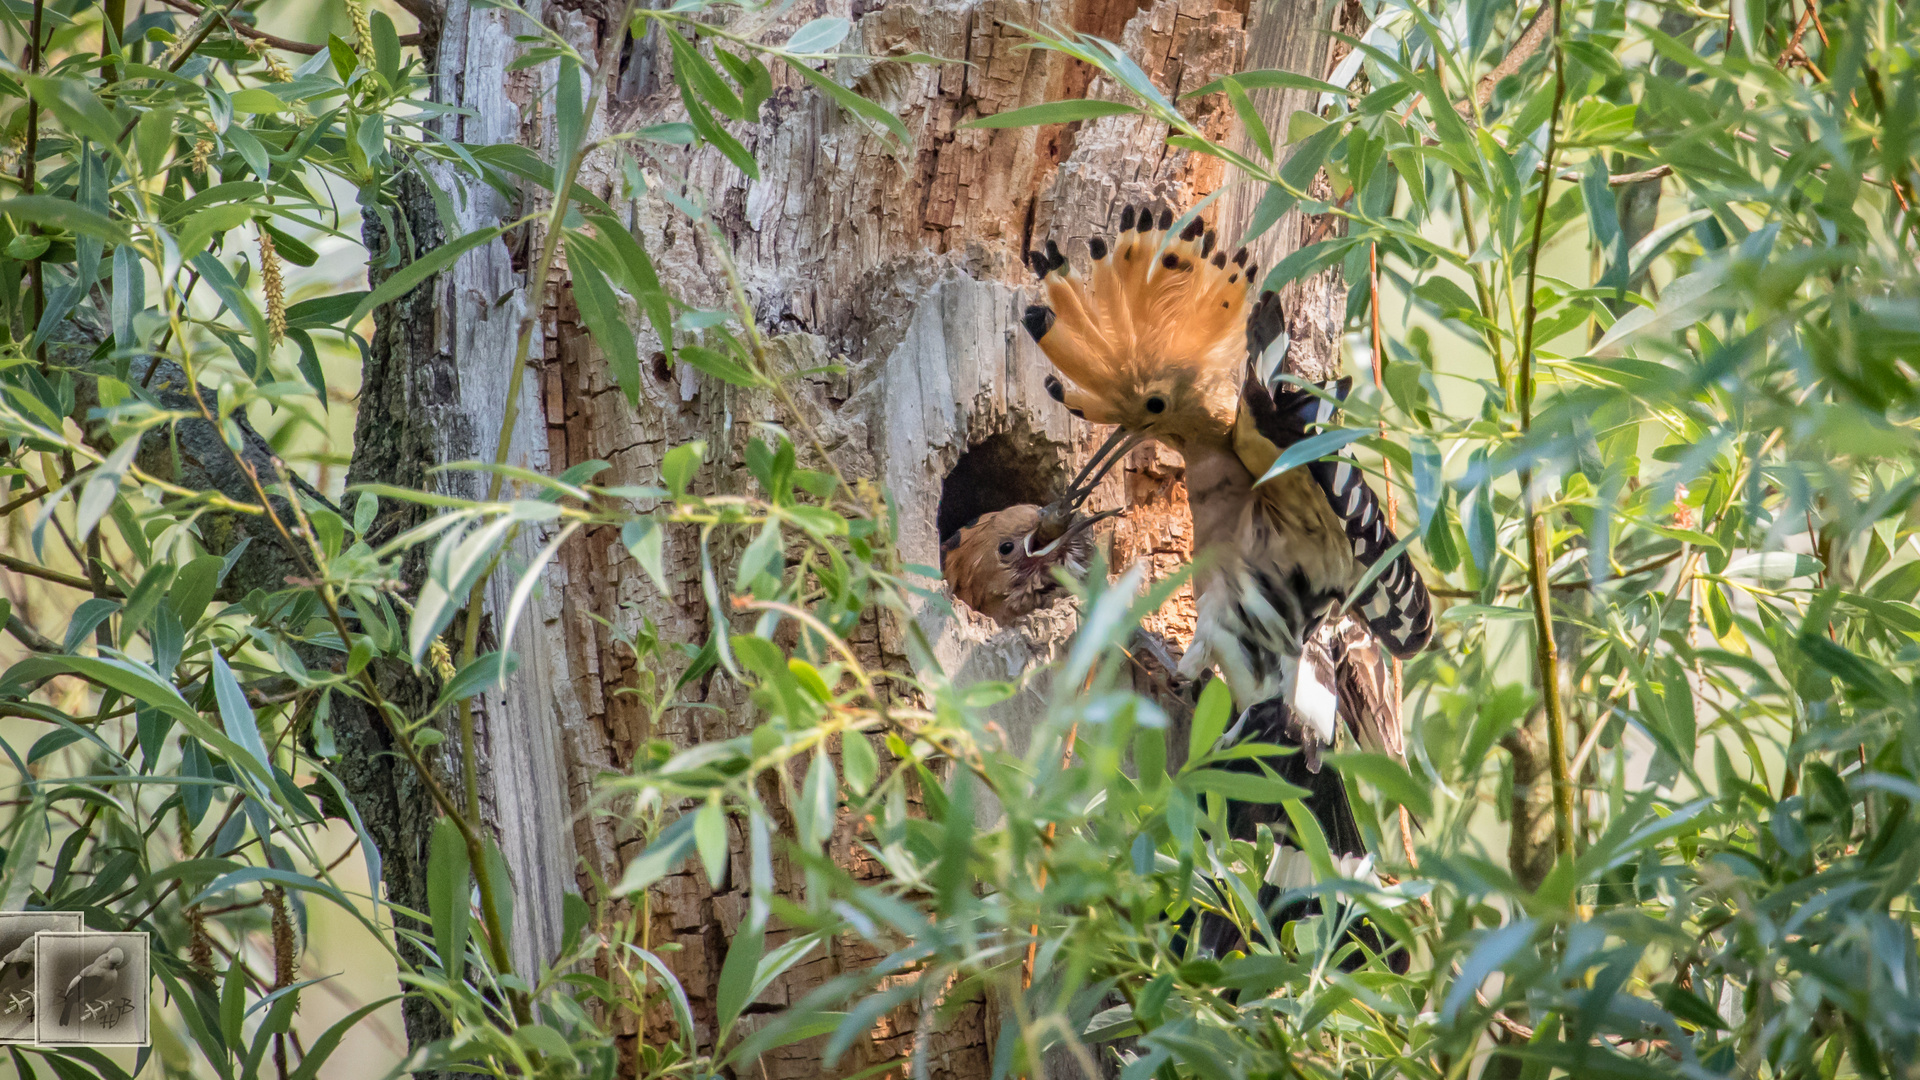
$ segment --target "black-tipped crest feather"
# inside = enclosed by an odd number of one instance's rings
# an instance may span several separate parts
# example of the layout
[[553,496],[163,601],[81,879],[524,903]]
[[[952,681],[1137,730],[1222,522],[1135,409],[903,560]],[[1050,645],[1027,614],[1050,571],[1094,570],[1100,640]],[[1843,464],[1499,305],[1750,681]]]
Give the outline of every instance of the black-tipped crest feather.
[[1023,324],[1035,342],[1039,342],[1053,326],[1056,317],[1054,311],[1046,305],[1032,305],[1027,308],[1023,318]]

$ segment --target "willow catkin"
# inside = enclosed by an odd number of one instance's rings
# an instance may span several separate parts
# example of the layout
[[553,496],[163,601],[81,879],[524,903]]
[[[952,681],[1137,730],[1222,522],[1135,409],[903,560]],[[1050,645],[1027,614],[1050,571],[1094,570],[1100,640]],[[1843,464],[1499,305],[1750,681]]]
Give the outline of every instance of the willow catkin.
[[266,300],[269,329],[269,348],[277,346],[284,338],[287,325],[284,283],[281,264],[272,238],[263,223],[257,223],[259,250],[263,288]]
[[434,671],[444,683],[451,681],[456,673],[450,649],[442,638],[434,638],[429,649],[429,659]]
[[249,50],[262,61],[268,78],[272,81],[282,83],[291,82],[293,78],[292,72],[273,50],[267,42],[255,38],[248,43]]
[[195,849],[193,825],[183,804],[176,810],[176,822],[178,835],[179,847],[183,858],[193,858]]
[[214,145],[210,139],[200,138],[195,141],[192,152],[192,162],[194,170],[205,176],[210,176],[212,170]]
[[362,65],[371,71],[377,67],[374,51],[371,27],[366,8],[365,0],[346,0],[355,38],[355,51]]

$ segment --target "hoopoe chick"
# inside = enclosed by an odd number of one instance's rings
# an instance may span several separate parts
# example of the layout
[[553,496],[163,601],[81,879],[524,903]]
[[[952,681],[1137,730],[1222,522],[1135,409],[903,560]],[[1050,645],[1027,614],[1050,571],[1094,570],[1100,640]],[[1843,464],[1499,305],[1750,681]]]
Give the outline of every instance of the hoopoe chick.
[[1057,598],[1063,593],[1055,572],[1056,567],[1076,579],[1085,575],[1096,545],[1090,526],[1108,515],[1083,516],[1069,513],[1063,527],[1049,529],[1052,508],[1022,504],[982,515],[967,523],[941,546],[941,574],[961,602],[1002,624],[1020,618]]
[[1122,511],[1115,509],[1085,517],[1077,509],[1095,490],[1104,474],[1136,444],[1122,432],[1117,432],[1096,451],[1053,501],[1044,507],[1022,504],[975,517],[941,544],[942,575],[960,601],[1002,623],[1025,615],[1060,595],[1056,567],[1076,579],[1084,576],[1094,551],[1093,525]]

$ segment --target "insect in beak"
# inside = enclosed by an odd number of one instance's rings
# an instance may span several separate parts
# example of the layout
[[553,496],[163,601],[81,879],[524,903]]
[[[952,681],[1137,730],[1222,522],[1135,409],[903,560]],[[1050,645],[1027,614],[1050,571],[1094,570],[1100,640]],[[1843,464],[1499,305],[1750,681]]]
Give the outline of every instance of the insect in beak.
[[[1044,541],[1040,534],[1046,523],[1046,518],[1042,518],[1042,524],[1025,538],[1025,556],[1034,559],[1045,559],[1066,547],[1076,538],[1101,521],[1124,512],[1124,508],[1116,508],[1088,516],[1069,515],[1072,521],[1059,535],[1050,541]],[[1035,549],[1036,540],[1042,541],[1042,546]]]

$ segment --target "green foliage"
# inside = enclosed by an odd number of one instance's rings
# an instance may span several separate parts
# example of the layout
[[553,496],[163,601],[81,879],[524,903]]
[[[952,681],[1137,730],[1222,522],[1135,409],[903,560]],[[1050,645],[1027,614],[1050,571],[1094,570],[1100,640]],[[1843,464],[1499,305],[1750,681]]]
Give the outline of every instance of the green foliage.
[[[1501,12],[1382,8],[1349,67],[1366,89],[1323,97],[1321,115],[1295,114],[1282,147],[1246,95],[1251,86],[1327,89],[1282,73],[1251,73],[1207,85],[1241,115],[1256,155],[1211,143],[1100,41],[1037,33],[1036,44],[1093,64],[1171,129],[1170,145],[1227,160],[1240,182],[1264,187],[1249,239],[1294,207],[1339,219],[1346,231],[1283,260],[1267,287],[1344,262],[1356,355],[1378,365],[1382,392],[1356,394],[1347,421],[1277,469],[1360,438],[1410,514],[1430,585],[1451,599],[1438,646],[1406,667],[1412,776],[1382,757],[1335,755],[1338,767],[1426,821],[1419,866],[1397,865],[1420,958],[1407,978],[1370,966],[1324,992],[1312,977],[1282,976],[1279,996],[1224,1009],[1219,979],[1168,998],[1162,974],[1086,964],[1084,1008],[1115,979],[1145,1037],[1128,1075],[1450,1074],[1493,1052],[1529,1074],[1879,1075],[1913,1068],[1913,838],[1915,585],[1912,566],[1917,275],[1909,108],[1916,87],[1910,13],[1894,6],[1737,5],[1735,20],[1621,7],[1563,5],[1558,34],[1533,56],[1497,42]],[[1567,795],[1557,827],[1569,854],[1517,843],[1510,872],[1485,850],[1490,817],[1524,805],[1515,768]],[[1480,102],[1465,90],[1511,48],[1517,69]],[[1378,344],[1362,335],[1372,306],[1413,313]],[[1081,940],[1038,911],[1008,921],[1040,924],[1044,948]],[[1630,219],[1630,198],[1658,184],[1657,221]],[[1394,831],[1374,828],[1376,852],[1397,851]],[[1559,647],[1555,665],[1536,650],[1548,629]],[[1324,168],[1332,194],[1316,198],[1307,182]],[[1567,742],[1525,738],[1560,723]]]
[[[326,430],[329,398],[321,350],[366,351],[365,320],[515,227],[544,227],[539,293],[563,243],[579,308],[629,399],[640,390],[633,312],[646,317],[666,354],[748,387],[777,385],[758,332],[739,310],[694,311],[666,292],[645,249],[605,202],[572,182],[588,152],[612,154],[634,197],[663,172],[648,146],[706,141],[754,171],[726,124],[755,121],[773,87],[767,63],[785,63],[811,79],[848,32],[845,20],[816,20],[782,47],[734,35],[701,4],[626,10],[600,57],[589,57],[509,3],[525,49],[514,70],[544,63],[556,72],[554,161],[515,147],[462,146],[439,136],[419,61],[405,57],[390,19],[375,11],[354,43],[335,37],[297,70],[250,46],[222,9],[196,20],[151,14],[97,52],[106,11],[74,3],[9,10],[10,53],[28,60],[6,74],[10,128],[35,153],[0,205],[0,421],[10,513],[23,514],[32,558],[7,565],[60,595],[18,613],[70,614],[64,632],[11,617],[8,629],[30,654],[0,675],[5,747],[19,776],[0,877],[7,905],[84,910],[92,927],[148,930],[176,1029],[156,1060],[170,1074],[318,1077],[345,1033],[389,998],[288,1046],[302,989],[295,972],[309,902],[339,906],[389,952],[409,992],[440,1010],[453,1037],[415,1048],[409,1069],[453,1065],[506,1075],[611,1075],[617,1061],[604,1022],[655,998],[670,969],[642,947],[619,962],[638,982],[583,979],[572,969],[609,947],[586,912],[569,911],[567,952],[532,973],[512,970],[507,934],[513,902],[504,861],[464,794],[470,771],[448,780],[437,755],[471,766],[470,698],[513,674],[511,652],[478,653],[462,616],[524,526],[553,526],[556,537],[516,581],[500,625],[509,642],[546,561],[583,526],[626,526],[645,567],[659,578],[660,526],[669,519],[762,536],[741,586],[774,596],[784,537],[869,545],[876,508],[839,478],[796,467],[792,444],[776,433],[765,453],[768,500],[714,506],[686,494],[704,454],[698,443],[668,453],[662,488],[595,488],[593,466],[549,479],[482,462],[493,489],[478,502],[375,486],[351,492],[344,509],[297,474],[301,429]],[[442,814],[429,830],[425,911],[411,912],[341,882],[323,833],[345,823],[377,887],[382,859],[347,794],[329,718],[351,701],[370,709]],[[588,140],[586,128],[622,43],[653,25],[669,40],[693,126]],[[337,203],[344,190],[383,243],[369,258],[373,289],[288,301],[282,270],[318,261],[310,240],[349,237]],[[517,197],[524,184],[565,195],[526,219],[462,229],[445,176]],[[447,243],[425,244],[396,196],[410,173],[433,199]],[[842,575],[834,626],[851,626],[882,574]],[[123,1076],[122,1067],[89,1050],[32,1049],[59,1070]],[[716,802],[688,835],[711,863],[725,861],[725,809]],[[899,120],[834,83],[825,91],[862,121],[904,139]],[[438,691],[412,711],[389,695],[404,671]],[[411,500],[427,511],[395,537],[381,514]],[[426,580],[409,593],[401,560],[424,552]],[[648,1051],[649,1068],[684,1070],[691,1044],[678,1056]],[[675,194],[674,203],[708,231],[704,205]],[[724,637],[712,662],[741,671]],[[732,974],[737,1011],[755,984]],[[814,787],[828,801],[838,786],[829,772]],[[693,1030],[680,994],[680,1031]]]
[[[1346,879],[1289,784],[1207,753],[1230,708],[1217,683],[1198,702],[1185,764],[1170,771],[1165,710],[1129,690],[1127,640],[1177,583],[1093,573],[1068,654],[1026,677],[1048,708],[1019,753],[994,720],[1015,686],[951,682],[917,639],[919,677],[872,669],[847,642],[862,621],[902,614],[919,586],[899,559],[883,494],[834,471],[800,418],[705,206],[648,149],[704,143],[752,177],[759,167],[728,125],[757,120],[781,63],[897,149],[910,138],[900,121],[814,68],[850,30],[828,17],[769,47],[698,4],[628,10],[615,24],[665,40],[688,122],[588,140],[618,34],[593,58],[509,5],[529,65],[554,72],[555,158],[440,139],[415,66],[378,13],[361,43],[335,39],[284,81],[217,17],[154,21],[106,56],[76,38],[83,4],[49,19],[41,60],[7,72],[15,128],[36,141],[33,178],[0,201],[0,422],[10,503],[33,508],[22,572],[81,596],[60,625],[7,624],[30,655],[0,675],[7,750],[20,777],[0,868],[0,898],[155,933],[156,971],[194,1056],[163,1067],[250,1078],[274,1067],[300,995],[285,947],[252,948],[278,910],[324,900],[363,922],[454,1034],[416,1047],[407,1066],[555,1077],[615,1075],[617,1024],[666,1010],[635,1057],[642,1076],[749,1074],[765,1052],[813,1038],[830,1065],[896,1008],[940,1018],[982,999],[1000,1013],[999,1069],[1040,1076],[1043,1054],[1125,1054],[1128,1078],[1465,1074],[1495,1056],[1504,1075],[1886,1075],[1920,1066],[1915,931],[1920,764],[1913,370],[1920,361],[1911,150],[1920,85],[1910,11],[1859,2],[1796,13],[1783,1],[1714,12],[1565,5],[1556,34],[1481,97],[1468,93],[1523,37],[1516,11],[1380,7],[1340,86],[1289,72],[1247,71],[1187,95],[1223,94],[1248,131],[1245,150],[1210,142],[1117,45],[1036,31],[1032,43],[1093,65],[1124,100],[1044,104],[980,120],[981,128],[1152,115],[1177,150],[1220,157],[1260,193],[1249,239],[1296,208],[1346,225],[1270,269],[1268,285],[1341,266],[1351,326],[1410,312],[1378,346],[1356,336],[1381,385],[1348,401],[1350,427],[1308,440],[1276,469],[1356,443],[1397,493],[1429,582],[1448,601],[1438,646],[1406,666],[1410,769],[1382,756],[1335,755],[1391,884]],[[328,394],[315,340],[360,349],[363,318],[428,281],[468,249],[526,225],[539,243],[531,311],[563,246],[578,306],[623,393],[637,401],[642,318],[670,360],[783,402],[792,429],[767,425],[746,451],[751,491],[711,495],[703,442],[667,451],[657,487],[600,486],[594,464],[547,478],[506,466],[512,412],[482,500],[371,486],[340,507],[303,483],[243,419],[286,433],[323,421]],[[469,799],[472,695],[510,676],[515,629],[546,560],[580,531],[614,532],[663,591],[666,529],[696,538],[713,636],[682,651],[641,633],[637,692],[655,717],[706,674],[751,688],[757,724],[741,738],[680,749],[655,742],[604,793],[647,841],[611,890],[638,909],[625,926],[570,901],[563,952],[524,972],[510,963],[511,882]],[[424,932],[395,928],[393,905],[347,893],[317,842],[328,820],[346,823],[377,882],[380,857],[338,779],[329,715],[351,700],[378,716],[434,801]],[[751,902],[719,966],[717,1012],[705,1034],[648,927],[648,887],[693,865],[717,883],[744,865]],[[574,183],[589,151],[613,156],[626,194],[665,198],[706,237],[732,306],[691,309],[606,202]],[[370,290],[286,303],[272,257],[298,264],[343,227],[329,190],[344,184],[382,237]],[[1320,912],[1276,926],[1257,900],[1275,840],[1227,835],[1226,799],[1281,804],[1314,868]],[[409,171],[550,197],[526,218],[468,231],[431,181],[449,243],[418,244],[392,197]],[[474,602],[529,524],[555,536],[509,590],[501,653],[478,652]],[[782,973],[851,938],[884,956],[749,1024]],[[1501,859],[1497,819],[1531,813],[1528,785],[1560,794],[1554,841],[1523,838]],[[1321,110],[1269,125],[1258,105],[1279,88],[1330,94]],[[1222,958],[1199,955],[1192,918],[1227,919],[1250,944]],[[313,1039],[289,1072],[311,1078],[373,1004]],[[1413,954],[1405,976],[1344,931],[1363,917]],[[123,1076],[120,1066],[86,1050],[32,1050],[64,1071]],[[382,679],[405,671],[437,687],[428,707],[409,712]],[[1418,866],[1402,858],[1393,807],[1422,820]],[[195,437],[216,463],[194,479],[168,448]],[[877,884],[829,856],[849,829]],[[398,536],[379,530],[382,506],[423,510]],[[266,547],[286,562],[278,578],[244,577]],[[411,596],[397,585],[416,552],[426,578]]]

